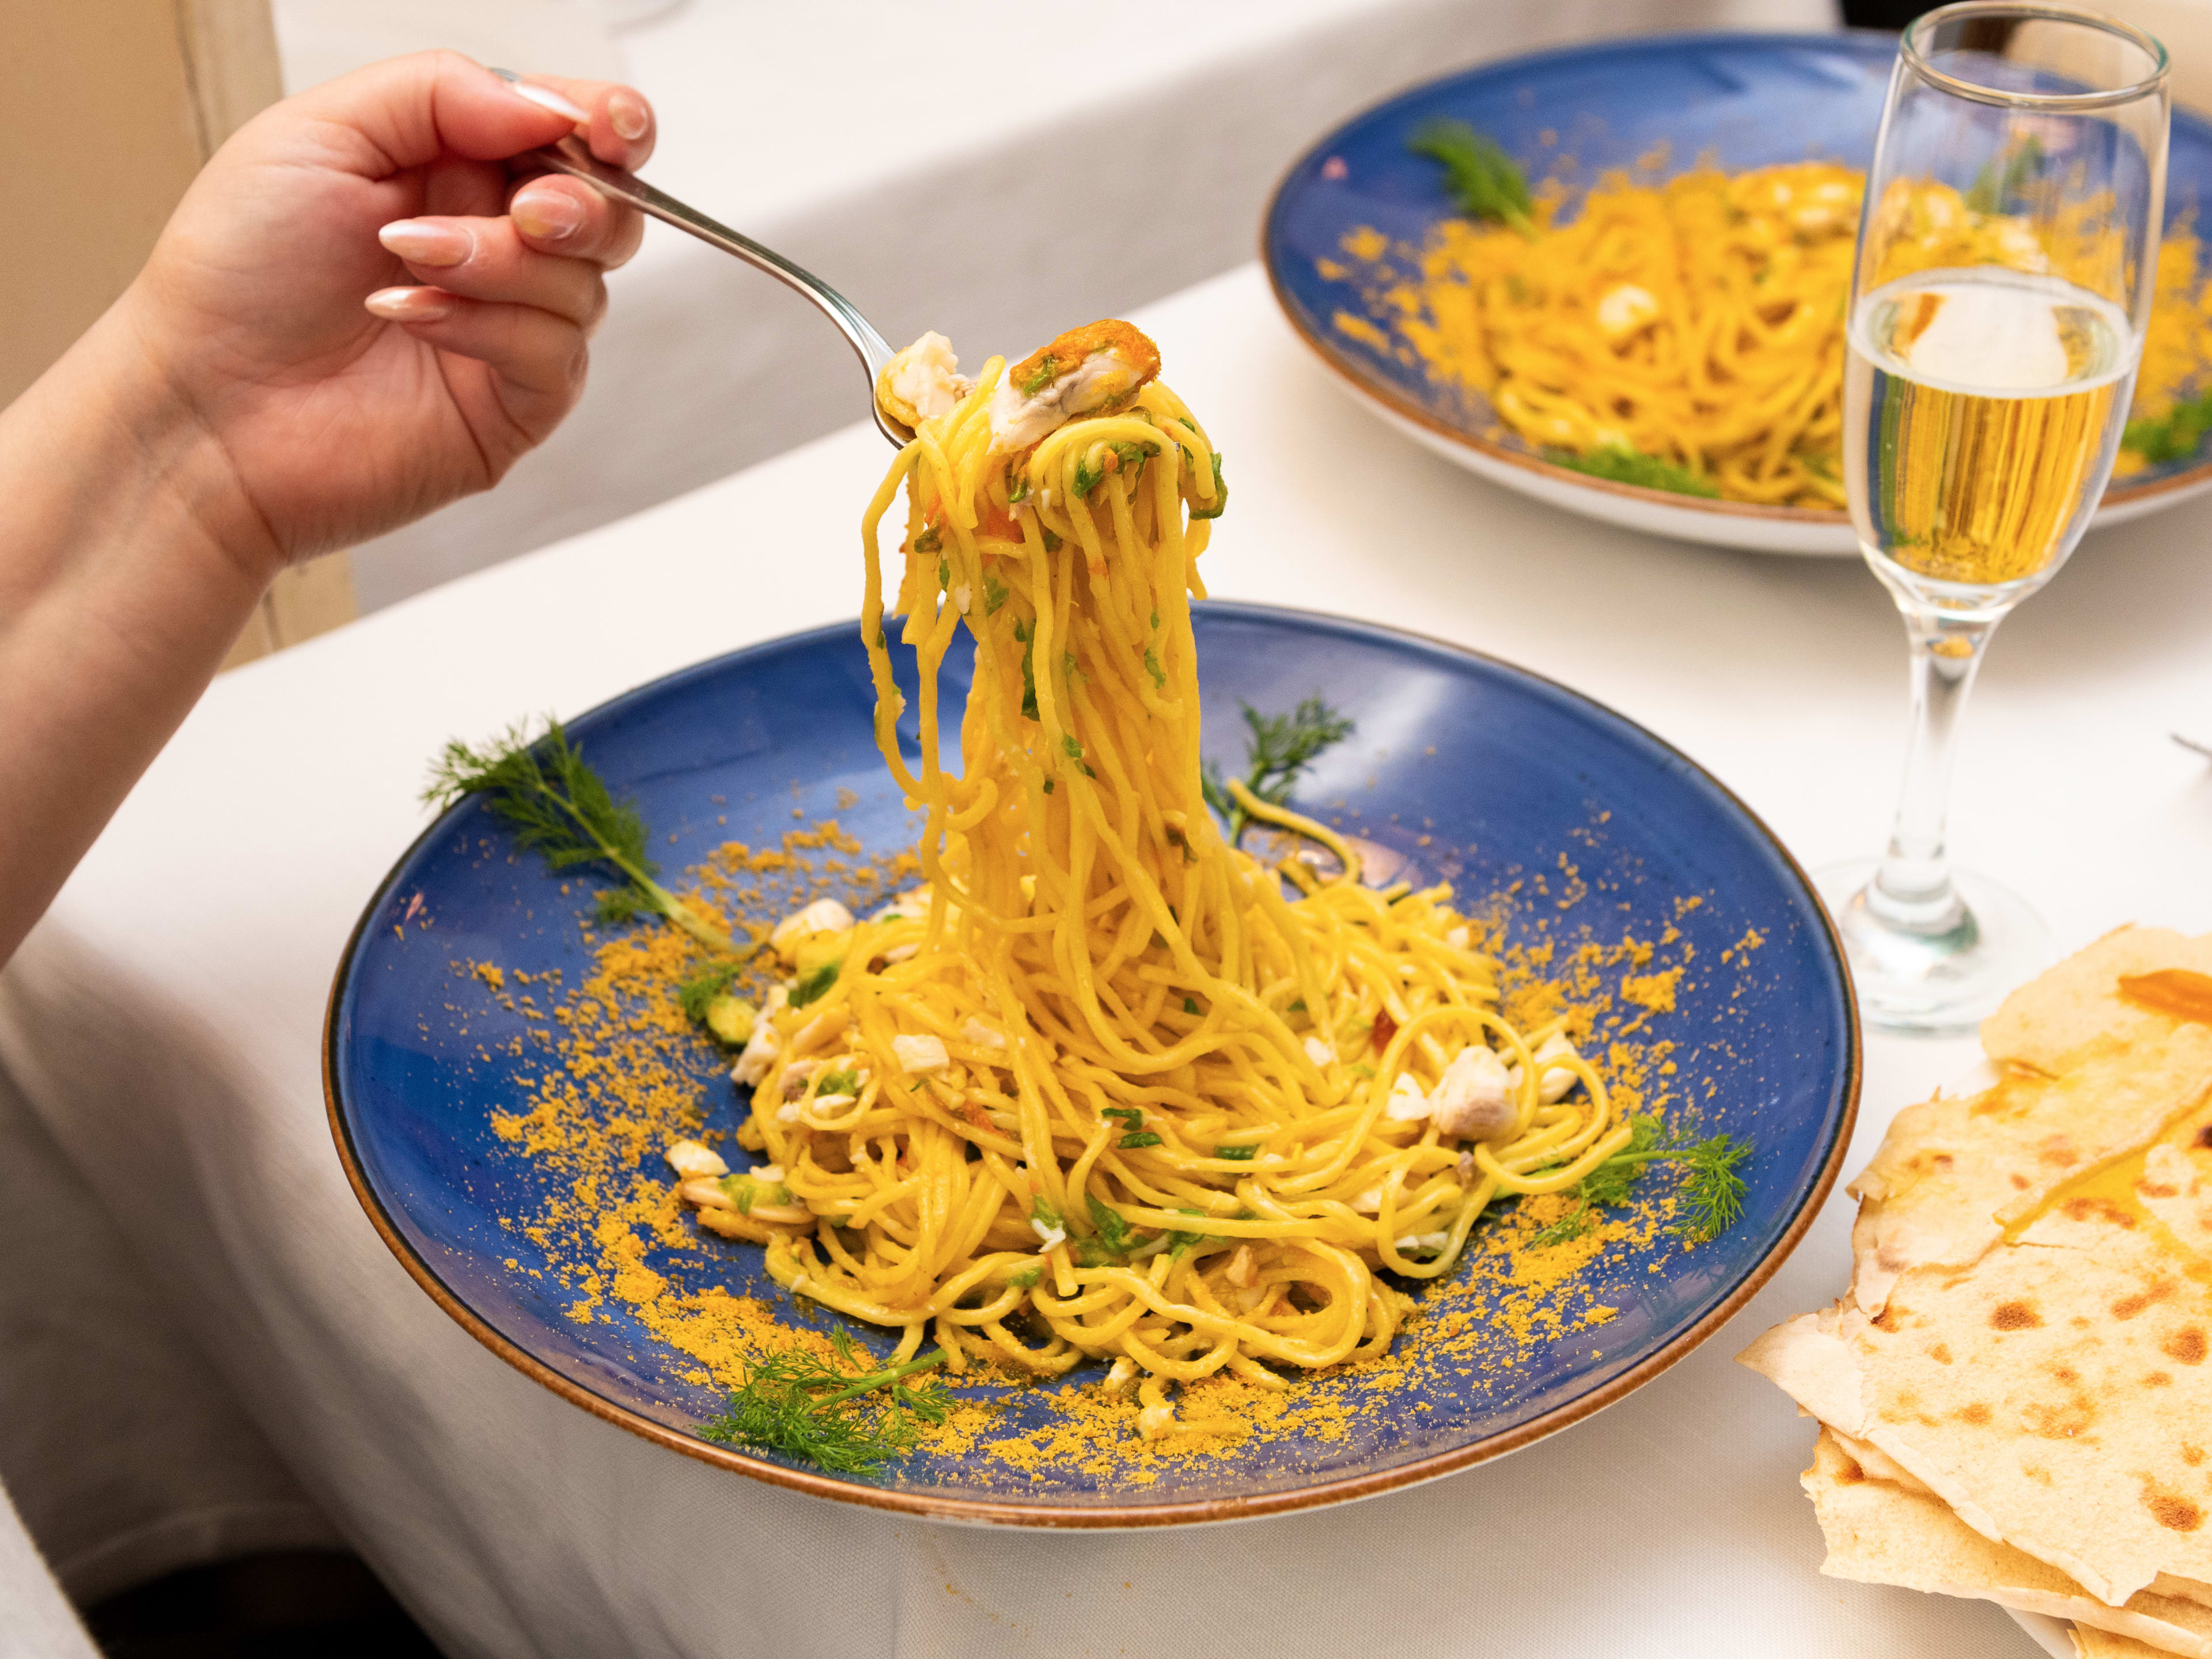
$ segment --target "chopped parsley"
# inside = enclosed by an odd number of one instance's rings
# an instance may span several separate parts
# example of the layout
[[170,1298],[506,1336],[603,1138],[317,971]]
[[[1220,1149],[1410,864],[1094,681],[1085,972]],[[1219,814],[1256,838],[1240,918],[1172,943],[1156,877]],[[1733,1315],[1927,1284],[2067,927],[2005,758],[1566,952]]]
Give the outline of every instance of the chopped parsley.
[[[1213,498],[1209,505],[1191,504],[1189,517],[1194,520],[1218,519],[1225,510],[1227,494],[1223,471],[1223,460],[1220,452],[1215,451],[1211,458],[1214,487]],[[1154,626],[1158,626],[1156,612]]]
[[1721,492],[1711,480],[1681,467],[1620,446],[1610,446],[1583,453],[1554,447],[1544,449],[1543,459],[1556,465],[1607,481],[1709,499],[1717,499]]
[[790,994],[789,1006],[793,1008],[805,1007],[825,994],[836,984],[842,965],[842,959],[826,963],[798,980]]

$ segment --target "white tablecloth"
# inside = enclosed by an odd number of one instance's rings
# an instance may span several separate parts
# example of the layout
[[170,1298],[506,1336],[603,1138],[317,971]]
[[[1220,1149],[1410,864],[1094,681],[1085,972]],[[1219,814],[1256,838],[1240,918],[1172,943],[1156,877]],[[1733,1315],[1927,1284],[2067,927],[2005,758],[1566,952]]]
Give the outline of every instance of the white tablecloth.
[[[120,1367],[131,1414],[170,1413],[185,1430],[171,1492],[105,1493],[116,1461],[96,1435],[46,1455],[47,1425],[0,1412],[0,1469],[39,1534],[98,1512],[138,1526],[227,1481],[250,1528],[309,1516],[269,1453],[459,1655],[1286,1653],[1893,1656],[2033,1651],[1996,1608],[1821,1579],[1818,1530],[1796,1484],[1812,1434],[1783,1396],[1729,1361],[1752,1333],[1832,1296],[1846,1279],[1848,1202],[1838,1196],[1762,1297],[1698,1354],[1596,1419],[1507,1460],[1365,1505],[1203,1532],[1069,1536],[941,1528],[792,1496],[665,1452],[561,1402],[480,1348],[414,1287],[359,1213],[327,1139],[317,1044],[329,975],[361,903],[423,821],[413,799],[433,750],[536,709],[571,713],[684,662],[856,611],[856,517],[889,457],[879,438],[854,428],[631,520],[464,580],[219,681],[0,981],[0,1062],[83,1187],[88,1249],[135,1251],[145,1349],[98,1325],[68,1387],[93,1400]],[[1903,736],[1904,640],[1887,599],[1856,562],[1791,561],[1658,543],[1567,518],[1459,473],[1356,410],[1294,343],[1249,267],[1142,313],[1176,385],[1222,443],[1238,491],[1206,562],[1214,591],[1408,625],[1522,662],[1616,705],[1707,763],[1812,864],[1872,849],[1884,829]],[[2212,928],[2212,779],[2166,732],[2212,727],[2212,501],[2098,538],[2000,635],[1967,730],[1955,830],[1960,854],[2033,894],[2069,946],[2128,919]],[[1972,1059],[1972,1044],[1873,1038],[1855,1169],[1898,1108]],[[176,1364],[173,1394],[144,1372]]]
[[[1249,258],[1265,196],[1292,157],[1330,124],[1409,82],[1485,59],[1601,34],[1689,27],[1826,27],[1834,0],[1224,0],[1129,13],[1085,0],[818,0],[783,7],[750,0],[691,0],[662,19],[619,36],[631,79],[657,101],[662,137],[649,176],[662,187],[818,271],[860,305],[896,344],[934,327],[973,353],[1024,352],[1075,322],[1126,313]],[[614,277],[612,313],[594,344],[591,388],[568,423],[500,488],[364,548],[354,565],[364,610],[664,501],[841,426],[865,410],[865,388],[845,345],[795,298],[746,265],[657,225],[634,264]],[[409,37],[382,16],[370,25],[380,48]],[[564,64],[528,56],[513,66],[559,71]]]

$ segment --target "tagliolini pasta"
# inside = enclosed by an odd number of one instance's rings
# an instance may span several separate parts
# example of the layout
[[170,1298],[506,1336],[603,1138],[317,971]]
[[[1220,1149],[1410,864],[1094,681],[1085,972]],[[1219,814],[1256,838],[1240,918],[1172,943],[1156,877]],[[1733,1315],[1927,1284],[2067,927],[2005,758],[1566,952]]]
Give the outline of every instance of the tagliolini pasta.
[[[1375,318],[1340,316],[1337,326],[1371,344],[1408,350],[1437,383],[1483,394],[1504,426],[1554,456],[1605,476],[1759,504],[1841,509],[1841,397],[1848,303],[1864,173],[1832,162],[1807,162],[1730,174],[1705,167],[1656,185],[1617,173],[1602,179],[1562,223],[1558,197],[1538,200],[1533,235],[1503,224],[1447,219],[1416,256],[1368,229],[1347,238],[1346,275],[1358,274]],[[1877,210],[1886,221],[1880,282],[1934,268],[1992,262],[2043,274],[2078,273],[2118,257],[2088,208],[2039,232],[2021,216],[1984,210],[1948,185],[1899,182]],[[2212,288],[2201,283],[2197,238],[2179,230],[2161,245],[2154,305],[2131,414],[2157,421],[2205,380]],[[2120,475],[2142,467],[2124,454]]]
[[[1049,1376],[1095,1357],[1140,1392],[1146,1433],[1175,1431],[1167,1387],[1222,1370],[1274,1383],[1273,1366],[1320,1368],[1383,1352],[1412,1304],[1382,1273],[1419,1281],[1447,1272],[1493,1197],[1567,1189],[1630,1140],[1598,1077],[1553,1024],[1521,1031],[1498,1013],[1496,969],[1449,888],[1367,884],[1355,844],[1231,785],[1249,815],[1320,855],[1265,863],[1226,842],[1201,793],[1199,686],[1189,600],[1204,593],[1197,563],[1227,495],[1218,455],[1190,410],[1157,378],[1157,351],[1126,323],[1072,332],[1012,369],[994,358],[971,386],[932,336],[885,374],[886,406],[918,426],[866,514],[864,619],[884,760],[926,822],[917,849],[927,884],[865,921],[824,900],[786,920],[773,938],[787,975],[753,1023],[736,1075],[755,1091],[740,1141],[771,1162],[732,1176],[702,1146],[673,1156],[704,1225],[763,1243],[776,1280],[853,1317],[901,1330],[900,1361],[933,1334],[955,1370],[983,1361]],[[957,775],[940,764],[940,670],[963,628],[975,644]],[[919,669],[919,758],[901,746],[892,653],[911,651]],[[904,491],[904,581],[886,605],[878,532]]]

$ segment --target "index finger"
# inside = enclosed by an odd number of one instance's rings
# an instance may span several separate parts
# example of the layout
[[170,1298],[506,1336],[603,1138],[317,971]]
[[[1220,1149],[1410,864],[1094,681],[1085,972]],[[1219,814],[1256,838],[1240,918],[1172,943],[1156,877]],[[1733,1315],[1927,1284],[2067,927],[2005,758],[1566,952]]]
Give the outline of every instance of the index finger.
[[577,127],[598,160],[634,171],[641,167],[652,154],[657,136],[657,123],[650,103],[635,88],[621,83],[531,74],[521,78],[526,84],[541,86],[556,92],[587,112],[588,119]]

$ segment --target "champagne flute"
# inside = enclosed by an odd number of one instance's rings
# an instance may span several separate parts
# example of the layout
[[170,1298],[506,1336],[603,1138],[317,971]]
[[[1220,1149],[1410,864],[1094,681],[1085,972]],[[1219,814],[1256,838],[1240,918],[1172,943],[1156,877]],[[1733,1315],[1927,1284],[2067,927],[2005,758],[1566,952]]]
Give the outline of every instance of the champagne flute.
[[1823,872],[1818,884],[1837,920],[1866,1016],[1891,1028],[1933,1031],[1965,1028],[2049,960],[2049,933],[2025,901],[1996,883],[1948,865],[1944,840],[1948,787],[1960,715],[1993,629],[2011,608],[2050,580],[2075,545],[2106,487],[2124,423],[2149,308],[2162,216],[2169,106],[2165,49],[2140,29],[2099,15],[2042,3],[1969,0],[1927,13],[1905,29],[1869,173],[1848,313],[1844,448],[1849,505],[1865,559],[1904,614],[1911,653],[1912,726],[1899,802],[1885,855]]

